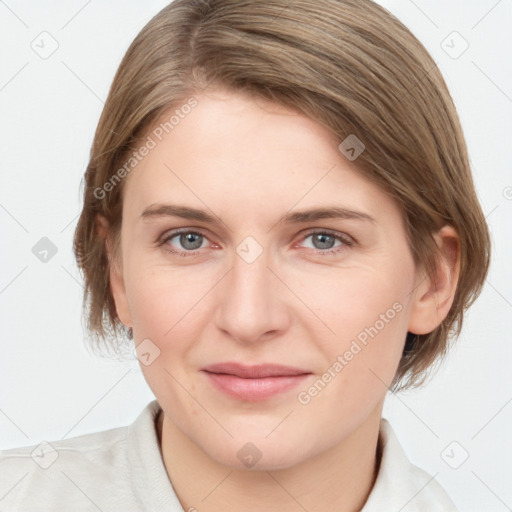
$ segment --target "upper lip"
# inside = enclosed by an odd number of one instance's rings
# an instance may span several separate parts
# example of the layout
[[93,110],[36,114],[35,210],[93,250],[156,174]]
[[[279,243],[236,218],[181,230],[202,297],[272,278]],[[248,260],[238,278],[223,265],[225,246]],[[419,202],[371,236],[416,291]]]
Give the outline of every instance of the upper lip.
[[292,376],[312,373],[306,370],[294,367],[276,364],[245,365],[240,363],[232,362],[224,362],[206,366],[202,370],[212,373],[227,374],[244,378],[260,378],[282,376]]

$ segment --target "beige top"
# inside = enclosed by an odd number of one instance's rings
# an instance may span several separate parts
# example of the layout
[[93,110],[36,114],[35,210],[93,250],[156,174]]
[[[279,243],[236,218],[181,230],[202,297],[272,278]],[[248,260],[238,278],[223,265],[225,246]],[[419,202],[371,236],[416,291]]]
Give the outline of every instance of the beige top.
[[[165,469],[160,449],[156,421],[161,408],[155,399],[147,405],[131,425],[79,436],[65,440],[0,451],[0,512],[88,511],[118,512],[183,512]],[[382,457],[378,477],[362,512],[386,512],[402,510],[409,512],[456,512],[454,505],[434,478],[408,461],[389,423],[383,418],[381,422]]]

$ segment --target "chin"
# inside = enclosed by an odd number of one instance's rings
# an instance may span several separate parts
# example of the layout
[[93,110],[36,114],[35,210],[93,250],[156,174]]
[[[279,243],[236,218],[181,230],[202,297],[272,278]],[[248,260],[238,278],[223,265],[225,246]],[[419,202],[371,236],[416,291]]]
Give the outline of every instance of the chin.
[[203,450],[214,460],[220,464],[236,470],[259,471],[275,471],[290,468],[304,461],[308,456],[307,449],[304,445],[304,438],[295,440],[288,434],[282,437],[277,436],[271,440],[253,436],[249,435],[239,435],[227,442],[217,443],[213,446],[203,446]]

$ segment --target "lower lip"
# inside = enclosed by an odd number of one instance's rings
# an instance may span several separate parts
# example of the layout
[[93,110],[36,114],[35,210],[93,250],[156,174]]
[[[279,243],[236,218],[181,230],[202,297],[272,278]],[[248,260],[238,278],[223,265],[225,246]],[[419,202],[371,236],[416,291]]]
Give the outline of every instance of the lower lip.
[[304,374],[289,376],[279,376],[260,378],[243,378],[227,374],[204,372],[216,388],[231,396],[242,400],[251,401],[261,401],[283,392],[288,391],[304,381],[310,374]]

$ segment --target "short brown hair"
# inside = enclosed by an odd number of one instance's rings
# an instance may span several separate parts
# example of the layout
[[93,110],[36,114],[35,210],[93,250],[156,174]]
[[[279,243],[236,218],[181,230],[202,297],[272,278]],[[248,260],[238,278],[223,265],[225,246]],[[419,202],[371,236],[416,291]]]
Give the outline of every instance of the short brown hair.
[[419,335],[408,334],[394,384],[396,389],[423,383],[428,369],[446,353],[451,335],[460,335],[464,312],[478,296],[486,278],[490,256],[490,236],[474,187],[466,145],[455,107],[439,69],[422,44],[395,16],[370,0],[175,0],[152,18],[132,42],[117,71],[97,127],[85,176],[84,205],[74,236],[74,252],[85,279],[84,304],[89,332],[95,335],[98,345],[110,338],[110,347],[125,329],[118,318],[109,283],[110,262],[96,224],[98,213],[108,221],[116,254],[122,219],[122,194],[124,180],[115,175],[148,130],[169,108],[179,106],[212,83],[270,100],[300,112],[329,128],[341,140],[354,133],[366,146],[355,164],[360,172],[390,194],[402,209],[409,245],[415,262],[433,273],[439,253],[432,235],[446,224],[453,226],[460,239],[460,277],[451,309],[441,324],[432,333]]

